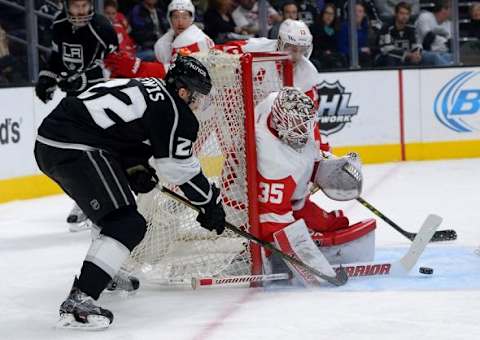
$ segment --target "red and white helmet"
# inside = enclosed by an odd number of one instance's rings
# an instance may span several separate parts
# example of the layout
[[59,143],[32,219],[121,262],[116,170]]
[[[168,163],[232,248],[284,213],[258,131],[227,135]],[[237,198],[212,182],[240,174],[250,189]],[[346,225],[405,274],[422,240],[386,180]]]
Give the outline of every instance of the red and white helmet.
[[[312,35],[307,25],[303,21],[287,19],[280,24],[279,33],[277,44],[277,49],[280,51],[287,51],[293,48],[298,55],[297,56],[303,55],[307,58],[309,58],[312,52],[313,47],[312,43],[313,39]],[[295,55],[292,55],[293,58],[295,62]]]
[[279,138],[293,148],[298,150],[304,147],[313,133],[313,129],[315,121],[315,107],[314,103],[308,96],[298,89],[293,87],[283,87],[275,98],[271,109],[273,128],[277,131]]
[[173,11],[185,11],[190,13],[192,18],[192,24],[195,16],[195,8],[191,0],[174,0],[172,1],[171,1],[167,8],[167,18],[171,26],[170,18]]

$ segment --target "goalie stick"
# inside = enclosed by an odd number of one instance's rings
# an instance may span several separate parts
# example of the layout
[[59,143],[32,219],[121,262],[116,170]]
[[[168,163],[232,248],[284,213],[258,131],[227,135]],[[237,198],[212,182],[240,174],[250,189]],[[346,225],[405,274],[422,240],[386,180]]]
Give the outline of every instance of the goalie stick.
[[416,263],[421,255],[424,251],[427,245],[442,221],[440,216],[431,214],[427,217],[405,255],[397,261],[393,262],[386,261],[382,262],[360,263],[344,264],[344,267],[349,277],[376,276],[402,276],[408,274]]
[[[410,240],[413,241],[418,234],[417,233],[409,232],[403,229],[373,206],[361,197],[358,197],[356,200],[373,213],[379,217],[396,230],[401,234]],[[457,239],[457,234],[455,230],[449,229],[437,231],[431,236],[430,242],[448,241]]]
[[[293,257],[284,253],[268,242],[260,239],[253,235],[237,227],[226,221],[225,226],[226,228],[243,237],[262,246],[281,257],[285,260],[306,270],[312,274],[328,282],[333,285],[338,286],[344,285],[348,280],[348,275],[341,265],[336,271],[336,276],[329,276]],[[169,189],[165,187],[160,187],[161,192],[199,212],[199,208],[194,205],[185,198]]]
[[[384,221],[394,229],[407,238],[411,241],[413,241],[417,235],[417,233],[407,231],[398,225],[382,213],[372,205],[361,197],[356,198],[356,200],[365,207],[378,217]],[[430,242],[448,241],[457,239],[457,234],[455,230],[451,229],[436,231],[432,236]],[[315,194],[320,188],[316,185],[314,185],[311,190],[311,194]]]

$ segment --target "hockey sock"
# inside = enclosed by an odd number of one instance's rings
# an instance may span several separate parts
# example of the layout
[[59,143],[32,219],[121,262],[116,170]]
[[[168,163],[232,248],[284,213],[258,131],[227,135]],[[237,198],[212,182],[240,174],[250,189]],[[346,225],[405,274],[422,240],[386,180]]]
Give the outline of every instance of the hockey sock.
[[112,279],[106,272],[96,265],[88,261],[84,261],[82,267],[80,276],[78,280],[78,288],[83,292],[96,300],[97,300],[101,293]]

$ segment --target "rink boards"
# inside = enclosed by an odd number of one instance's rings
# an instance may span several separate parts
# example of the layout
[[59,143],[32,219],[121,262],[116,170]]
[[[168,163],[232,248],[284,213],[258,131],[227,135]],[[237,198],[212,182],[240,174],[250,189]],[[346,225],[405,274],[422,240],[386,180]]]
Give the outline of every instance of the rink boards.
[[[359,152],[364,163],[376,163],[406,160],[420,160],[480,157],[480,68],[447,68],[443,69],[337,72],[318,74],[317,93],[320,99],[319,116],[324,136],[334,148],[334,153],[341,154],[351,151]],[[46,105],[36,98],[32,87],[0,89],[0,160],[0,202],[40,196],[59,192],[59,187],[38,173],[32,152],[37,128],[43,118],[58,103],[62,96],[61,92],[56,93],[54,100]]]

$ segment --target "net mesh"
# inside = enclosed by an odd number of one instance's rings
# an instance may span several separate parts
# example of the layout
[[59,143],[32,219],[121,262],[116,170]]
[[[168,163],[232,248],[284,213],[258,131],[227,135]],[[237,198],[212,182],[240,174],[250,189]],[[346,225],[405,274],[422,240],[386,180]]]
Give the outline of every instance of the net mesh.
[[[137,202],[140,211],[146,219],[148,228],[144,239],[133,251],[126,266],[131,270],[140,270],[147,274],[147,278],[158,280],[190,279],[191,277],[245,275],[250,273],[251,258],[249,244],[245,239],[228,230],[219,236],[200,227],[196,220],[196,212],[167,196],[156,189],[147,194],[140,195]],[[249,231],[246,167],[245,140],[254,137],[245,134],[245,114],[254,114],[245,112],[242,82],[241,54],[234,55],[212,50],[207,54],[196,54],[195,57],[201,60],[208,69],[213,83],[212,91],[197,114],[200,124],[199,134],[194,147],[194,152],[200,160],[204,174],[221,189],[227,222]],[[253,91],[255,104],[282,86],[282,69],[279,61],[272,60],[253,63],[253,83],[246,91]],[[162,183],[172,190],[182,193],[177,187]]]

